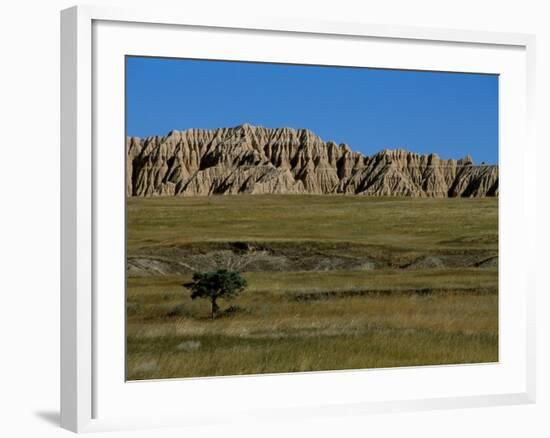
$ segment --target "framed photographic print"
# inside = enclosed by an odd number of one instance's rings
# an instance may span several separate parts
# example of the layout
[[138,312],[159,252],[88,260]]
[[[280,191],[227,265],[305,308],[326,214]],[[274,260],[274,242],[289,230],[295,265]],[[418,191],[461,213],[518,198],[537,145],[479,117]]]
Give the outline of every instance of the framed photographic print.
[[527,160],[534,148],[532,136],[534,38],[523,35],[235,17],[207,18],[169,12],[77,7],[62,11],[62,426],[75,431],[210,423],[212,419],[281,418],[533,402],[534,398],[534,293],[530,259],[534,240],[534,173]]

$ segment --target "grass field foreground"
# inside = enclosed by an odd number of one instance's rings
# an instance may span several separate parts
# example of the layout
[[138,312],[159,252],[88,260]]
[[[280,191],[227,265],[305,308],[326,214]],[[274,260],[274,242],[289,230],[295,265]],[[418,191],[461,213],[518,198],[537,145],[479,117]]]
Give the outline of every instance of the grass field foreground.
[[[379,263],[365,268],[348,269],[342,263],[296,271],[260,270],[242,271],[249,285],[242,295],[230,302],[221,301],[222,313],[215,321],[209,320],[208,302],[192,301],[182,284],[189,281],[191,274],[136,275],[127,279],[127,378],[131,380],[157,378],[190,377],[442,364],[493,362],[498,360],[498,271],[496,266],[480,267],[472,262],[488,255],[498,256],[498,199],[409,199],[324,196],[266,195],[193,198],[129,198],[127,213],[128,256],[179,254],[174,249],[194,247],[198,258],[211,251],[211,243],[230,242],[262,243],[266,253],[270,251],[269,243],[300,248],[303,254],[329,252],[328,247],[339,253],[349,242],[354,260],[373,253],[373,246],[382,254],[436,254],[446,263],[442,254],[463,255],[464,265],[413,265],[395,269]],[[195,258],[192,251],[184,261]]]

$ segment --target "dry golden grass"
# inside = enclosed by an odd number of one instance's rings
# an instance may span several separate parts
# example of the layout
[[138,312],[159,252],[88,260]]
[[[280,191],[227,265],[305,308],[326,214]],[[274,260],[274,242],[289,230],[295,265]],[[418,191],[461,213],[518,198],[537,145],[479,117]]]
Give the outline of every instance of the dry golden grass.
[[[220,302],[223,311],[233,305],[233,312],[223,314],[214,321],[209,320],[209,304],[204,301],[192,301],[182,285],[191,275],[131,277],[127,280],[127,379],[168,378],[446,364],[493,362],[498,360],[498,273],[496,268],[472,268],[339,270],[298,272],[243,272],[250,287],[232,302]],[[378,246],[381,252],[388,248],[400,248],[412,253],[447,250],[465,254],[479,250],[497,253],[497,199],[379,199],[356,197],[316,196],[237,196],[233,197],[128,199],[128,255],[174,245],[219,241],[289,242],[294,247],[301,244],[304,254],[339,241]],[[361,258],[360,247],[354,255]]]
[[[222,309],[236,303],[241,310],[213,321],[208,320],[208,302],[192,301],[182,285],[186,277],[164,278],[160,285],[154,277],[128,279],[128,378],[132,379],[263,373],[458,363],[489,362],[498,360],[498,296],[495,292],[477,293],[471,276],[466,282],[472,289],[454,279],[458,292],[449,289],[422,295],[409,292],[382,294],[371,293],[353,297],[335,297],[297,301],[293,298],[299,291],[310,290],[311,276],[321,273],[297,273],[285,289],[280,284],[269,290],[266,286],[272,273],[261,279],[263,273],[254,273],[249,281],[253,286],[230,304],[222,302]],[[455,274],[432,272],[429,277],[438,284]],[[327,283],[336,282],[343,272],[326,272],[321,275]],[[495,272],[482,271],[480,283],[489,284],[491,274],[495,279]],[[371,272],[347,272],[352,279],[356,275],[364,283]],[[420,276],[413,272],[412,279],[401,279],[401,284],[407,285]],[[384,285],[382,274],[377,272],[376,284]],[[168,316],[178,305],[181,310],[179,315]],[[319,290],[322,295],[322,283],[316,283]],[[396,275],[388,272],[389,282]],[[144,363],[150,367],[143,370]]]

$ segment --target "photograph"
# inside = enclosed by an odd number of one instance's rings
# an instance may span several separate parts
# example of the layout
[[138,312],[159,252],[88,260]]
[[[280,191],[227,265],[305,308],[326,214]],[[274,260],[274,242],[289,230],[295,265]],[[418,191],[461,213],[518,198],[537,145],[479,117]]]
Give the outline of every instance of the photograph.
[[144,380],[492,363],[499,362],[499,75],[490,74],[388,69],[372,67],[125,56],[125,151],[126,381]]

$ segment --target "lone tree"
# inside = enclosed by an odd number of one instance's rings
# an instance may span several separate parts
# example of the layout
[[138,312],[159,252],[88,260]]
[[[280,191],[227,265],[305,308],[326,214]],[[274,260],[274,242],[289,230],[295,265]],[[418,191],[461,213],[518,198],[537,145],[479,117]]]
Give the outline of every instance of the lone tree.
[[211,299],[211,319],[214,319],[219,308],[216,302],[218,298],[230,299],[236,297],[239,293],[243,291],[247,284],[246,280],[243,278],[239,272],[222,269],[210,272],[195,272],[192,278],[192,282],[183,284],[184,287],[191,290],[191,297],[193,300],[197,298]]

